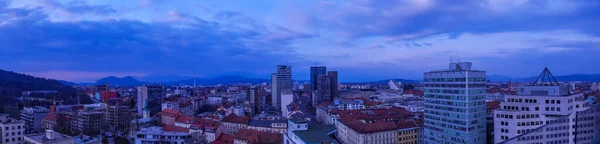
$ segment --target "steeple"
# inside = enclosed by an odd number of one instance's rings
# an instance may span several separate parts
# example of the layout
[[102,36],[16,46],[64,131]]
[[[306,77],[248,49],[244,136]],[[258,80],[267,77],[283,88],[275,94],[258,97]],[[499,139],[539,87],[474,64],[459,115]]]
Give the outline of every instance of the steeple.
[[147,118],[150,117],[150,110],[148,104],[148,100],[145,100],[144,104],[143,113],[143,118]]

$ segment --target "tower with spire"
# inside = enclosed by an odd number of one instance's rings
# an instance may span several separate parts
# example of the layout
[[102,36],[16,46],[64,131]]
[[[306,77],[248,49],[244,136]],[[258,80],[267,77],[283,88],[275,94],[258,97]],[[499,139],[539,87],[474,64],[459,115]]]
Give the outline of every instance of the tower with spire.
[[150,117],[150,109],[148,105],[148,100],[145,100],[144,104],[143,113],[143,118],[146,118]]

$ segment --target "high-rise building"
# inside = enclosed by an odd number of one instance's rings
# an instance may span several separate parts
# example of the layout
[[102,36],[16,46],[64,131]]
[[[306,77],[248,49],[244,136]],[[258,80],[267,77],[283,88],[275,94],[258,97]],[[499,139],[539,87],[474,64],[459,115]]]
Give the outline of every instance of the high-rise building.
[[494,143],[504,142],[517,136],[531,132],[535,132],[535,138],[522,138],[513,141],[519,141],[518,143],[583,143],[593,143],[591,138],[596,135],[592,132],[586,130],[598,128],[593,124],[598,122],[593,118],[597,116],[587,117],[583,115],[584,111],[590,108],[589,103],[582,93],[573,93],[572,87],[567,84],[559,84],[547,68],[546,68],[532,85],[517,87],[516,95],[504,95],[504,101],[500,105],[500,109],[494,110]]
[[318,83],[319,75],[323,75],[327,74],[326,67],[324,66],[313,66],[315,67],[310,67],[310,88],[309,88],[311,95],[311,99],[313,98],[312,93],[318,89]]
[[486,143],[486,105],[485,101],[486,91],[486,71],[471,70],[472,63],[468,62],[461,62],[457,63],[450,63],[449,69],[432,71],[424,73],[424,83],[425,123],[424,140],[426,144],[435,144],[458,143],[473,144]]
[[260,114],[264,107],[264,99],[262,89],[261,87],[251,86],[253,87],[251,87],[247,89],[246,100],[247,101],[250,103],[251,107],[251,111],[250,113],[251,115]]
[[272,99],[272,104],[273,106],[279,108],[284,107],[286,106],[282,106],[281,101],[281,91],[284,90],[291,90],[293,86],[292,79],[291,81],[292,75],[292,67],[290,66],[284,65],[281,65],[277,66],[277,72],[275,75],[275,84],[272,85],[276,86],[271,90],[275,90],[275,92]]
[[318,75],[316,95],[314,95],[312,100],[313,106],[315,106],[323,102],[328,102],[332,101],[331,88],[331,77],[325,74]]
[[141,116],[142,114],[143,116],[143,109],[145,105],[145,101],[148,101],[148,103],[150,110],[150,115],[153,115],[161,111],[161,107],[163,98],[165,94],[163,85],[145,85],[147,86],[142,86],[138,87],[137,96],[137,114]]
[[271,76],[271,95],[266,98],[268,100],[270,100],[265,102],[267,103],[271,106],[276,106],[276,103],[275,103],[277,95],[277,74],[275,73],[274,72]]
[[334,98],[339,97],[339,89],[338,72],[336,71],[329,71],[327,74],[330,78],[331,87],[330,85],[331,92],[331,96]]

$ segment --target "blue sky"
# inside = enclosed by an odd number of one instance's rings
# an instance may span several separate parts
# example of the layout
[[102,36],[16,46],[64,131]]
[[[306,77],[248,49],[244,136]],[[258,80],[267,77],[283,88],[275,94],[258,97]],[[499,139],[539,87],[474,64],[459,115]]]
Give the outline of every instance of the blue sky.
[[594,0],[414,0],[301,0],[263,0],[259,1],[229,0],[5,0],[0,2],[0,68],[45,77],[80,82],[90,82],[106,76],[142,76],[152,74],[196,75],[200,77],[213,77],[221,75],[238,75],[262,78],[268,78],[278,64],[293,65],[294,79],[308,79],[309,67],[317,62],[331,70],[338,70],[341,81],[364,81],[391,78],[420,79],[424,71],[446,68],[452,55],[458,55],[461,61],[472,61],[475,69],[485,70],[490,74],[499,74],[514,77],[524,77],[538,74],[547,65],[555,75],[582,73],[600,73],[600,68],[597,64],[600,50],[600,1]]

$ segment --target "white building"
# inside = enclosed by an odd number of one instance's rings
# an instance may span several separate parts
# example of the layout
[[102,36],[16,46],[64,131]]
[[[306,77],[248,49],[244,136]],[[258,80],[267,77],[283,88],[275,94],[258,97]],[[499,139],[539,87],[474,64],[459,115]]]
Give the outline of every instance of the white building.
[[190,137],[190,134],[187,132],[164,132],[162,127],[158,127],[154,126],[153,127],[143,128],[139,131],[136,133],[135,142],[136,144],[149,143],[161,143],[180,144],[184,144],[186,139]]
[[49,109],[44,107],[37,106],[35,107],[27,107],[25,108],[21,111],[20,120],[24,121],[26,123],[25,127],[28,128],[35,130],[37,132],[42,132],[42,130],[43,130],[41,125],[42,121],[43,118],[49,114]]
[[[566,122],[569,123],[557,131],[552,129],[541,129],[546,136],[541,139],[531,139],[528,141],[519,141],[525,143],[533,143],[549,141],[559,141],[567,143],[574,143],[575,136],[573,135],[576,130],[575,123],[576,113],[583,111],[589,108],[589,104],[584,97],[582,93],[576,94],[572,93],[572,87],[568,85],[561,85],[555,80],[546,68],[540,77],[545,76],[551,76],[553,81],[545,83],[541,81],[536,82],[530,86],[518,86],[516,95],[505,95],[505,101],[500,104],[501,108],[494,111],[494,142],[499,143],[534,130],[537,128],[556,122],[555,120],[564,119],[569,116]],[[583,125],[578,124],[581,130]],[[582,140],[577,143],[585,143]]]
[[0,114],[0,143],[5,144],[22,144],[24,140],[24,138],[25,122],[16,120],[14,119],[8,118],[8,114]]
[[144,115],[143,114],[143,110],[145,106],[146,102],[148,98],[148,88],[145,86],[139,86],[141,87],[137,87],[137,114],[140,116]]
[[287,117],[289,113],[287,106],[288,105],[293,102],[293,98],[294,96],[291,90],[282,90],[281,95],[281,106],[278,106],[281,108],[282,116]]

